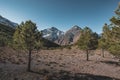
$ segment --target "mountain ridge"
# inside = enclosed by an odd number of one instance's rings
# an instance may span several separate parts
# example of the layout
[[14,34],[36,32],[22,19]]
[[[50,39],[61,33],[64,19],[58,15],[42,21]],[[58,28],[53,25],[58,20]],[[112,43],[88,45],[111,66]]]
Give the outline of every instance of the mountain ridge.
[[[43,30],[41,30],[43,37],[44,38],[59,45],[70,45],[76,43],[79,38],[80,34],[80,32],[81,28],[78,26],[76,25],[74,26],[65,32],[64,32],[60,30],[55,27],[48,28]],[[0,15],[0,24],[10,27],[14,29],[18,26],[18,24],[9,20],[8,19],[3,17]]]
[[[74,26],[65,32],[61,31],[58,29],[54,27],[53,27],[46,29],[42,30],[43,36],[45,38],[60,45],[70,45],[76,43],[79,38],[80,34],[80,32],[81,28],[78,26],[76,25]],[[57,33],[60,32],[60,33],[58,36]]]

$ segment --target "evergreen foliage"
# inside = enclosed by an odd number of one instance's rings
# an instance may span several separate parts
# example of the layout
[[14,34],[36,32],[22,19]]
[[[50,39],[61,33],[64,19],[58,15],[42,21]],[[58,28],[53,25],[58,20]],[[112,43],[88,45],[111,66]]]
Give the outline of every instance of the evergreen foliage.
[[99,41],[99,46],[100,48],[108,50],[108,51],[117,57],[120,58],[120,3],[118,7],[115,11],[115,14],[117,14],[110,19],[111,23],[110,25],[105,24],[103,28],[103,32],[101,37]]
[[117,14],[110,19],[111,23],[111,29],[110,33],[111,37],[110,35],[110,40],[109,45],[110,43],[109,51],[117,57],[120,58],[120,4],[119,4],[117,9],[115,10],[115,14]]
[[109,34],[110,30],[109,27],[106,23],[103,27],[103,32],[99,40],[98,39],[99,45],[98,43],[99,48],[101,48],[102,55],[104,58],[104,50],[107,50],[109,46],[109,39],[107,38],[110,38],[110,34],[109,36],[110,32]]
[[16,29],[16,30],[13,36],[13,44],[14,42],[13,47],[17,49],[22,49],[23,48],[21,44],[22,44],[21,36],[22,38],[21,33],[22,35],[21,31],[22,33],[22,29],[19,25]]
[[92,50],[97,48],[98,42],[98,34],[93,32],[92,31],[89,27],[85,27],[81,32],[81,35],[79,41],[78,39],[78,44],[79,48],[86,51],[87,57],[86,59],[88,62],[89,58],[89,50]]
[[16,47],[24,49],[28,51],[29,52],[28,61],[28,71],[31,71],[31,54],[33,49],[37,48],[38,49],[41,45],[41,36],[42,38],[41,34],[37,29],[36,24],[29,20],[29,21],[24,22],[26,23],[23,22],[17,27],[15,32],[14,35],[13,39],[14,37],[14,42],[16,46]]

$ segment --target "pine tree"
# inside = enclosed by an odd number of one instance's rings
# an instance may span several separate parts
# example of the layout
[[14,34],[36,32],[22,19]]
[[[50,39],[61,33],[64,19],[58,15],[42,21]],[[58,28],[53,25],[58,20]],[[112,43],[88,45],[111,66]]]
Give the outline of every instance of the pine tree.
[[[40,38],[37,38],[42,36],[37,36],[41,34],[38,34],[38,31],[36,25],[36,24],[29,20],[29,21],[24,22],[26,23],[22,22],[18,28],[16,30],[14,36],[14,40],[18,48],[19,47],[20,47],[27,50],[29,54],[28,57],[28,69],[26,70],[31,71],[31,54],[33,49],[35,49],[36,44],[38,40],[36,40]],[[39,43],[40,45],[40,42]]]
[[106,48],[106,42],[104,38],[102,36],[99,40],[99,46],[101,49],[102,55],[104,58],[104,51]]
[[35,34],[37,29],[36,24],[30,21],[26,21],[22,28],[22,37],[24,45],[24,46],[29,52],[28,65],[28,71],[31,71],[31,53],[34,48],[35,44]]
[[111,34],[110,39],[110,43],[109,41],[110,44],[109,51],[117,57],[120,58],[120,2],[118,7],[115,11],[115,14],[117,14],[110,19],[112,25],[111,26],[111,33],[110,36]]
[[81,35],[79,41],[78,39],[78,44],[79,48],[86,51],[86,59],[88,62],[89,58],[89,50],[97,48],[96,47],[97,43],[98,43],[96,39],[97,37],[96,33],[93,33],[91,29],[87,27],[86,27],[81,31]]
[[108,41],[109,43],[110,34],[110,30],[108,25],[106,23],[103,27],[103,32],[99,40],[99,48],[101,48],[102,55],[104,58],[104,50],[107,50],[109,45]]
[[92,45],[92,49],[94,49],[98,48],[98,43],[99,35],[95,32],[92,33],[92,39],[91,37],[92,43],[91,47]]
[[13,40],[14,44],[13,43],[14,48],[20,50],[18,49],[22,49],[22,47],[21,42],[22,44],[21,36],[22,38],[21,33],[21,27],[19,25],[16,29],[16,30],[13,36]]

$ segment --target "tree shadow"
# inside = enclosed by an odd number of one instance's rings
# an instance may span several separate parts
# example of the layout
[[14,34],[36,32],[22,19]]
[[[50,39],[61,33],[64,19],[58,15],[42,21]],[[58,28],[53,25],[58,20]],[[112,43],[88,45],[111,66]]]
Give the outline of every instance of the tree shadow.
[[120,79],[118,79],[110,77],[97,75],[90,74],[84,73],[77,73],[74,80],[120,80]]
[[53,72],[46,71],[50,73],[48,73],[44,72],[46,73],[42,74],[40,72],[30,71],[33,73],[45,76],[47,77],[47,80],[120,80],[120,79],[115,78],[111,77],[104,76],[96,75],[85,73],[78,73],[74,74],[69,72],[70,71],[66,71],[62,70],[63,71],[59,71],[58,73],[51,74],[49,77],[48,74]]
[[49,71],[45,69],[43,69],[39,71],[34,71],[32,70],[29,72],[41,75],[45,75],[49,74]]
[[100,61],[100,62],[112,65],[119,66],[120,66],[120,62],[114,61]]

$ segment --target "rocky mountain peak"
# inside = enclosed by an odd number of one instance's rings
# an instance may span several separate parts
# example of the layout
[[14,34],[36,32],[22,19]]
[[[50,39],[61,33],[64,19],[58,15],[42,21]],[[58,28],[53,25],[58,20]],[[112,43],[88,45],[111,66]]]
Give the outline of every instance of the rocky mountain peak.
[[55,30],[59,30],[55,27],[50,27],[52,28],[48,28],[53,31]]
[[75,34],[81,30],[82,29],[78,26],[76,25],[74,26],[66,32],[66,34],[71,33]]
[[79,26],[75,25],[70,29],[77,29],[75,30],[81,29]]
[[64,33],[65,32],[61,31],[54,27],[50,27],[52,28],[45,29],[41,31],[43,35],[43,37],[49,40],[54,42],[55,41],[59,38],[58,37],[63,35]]

